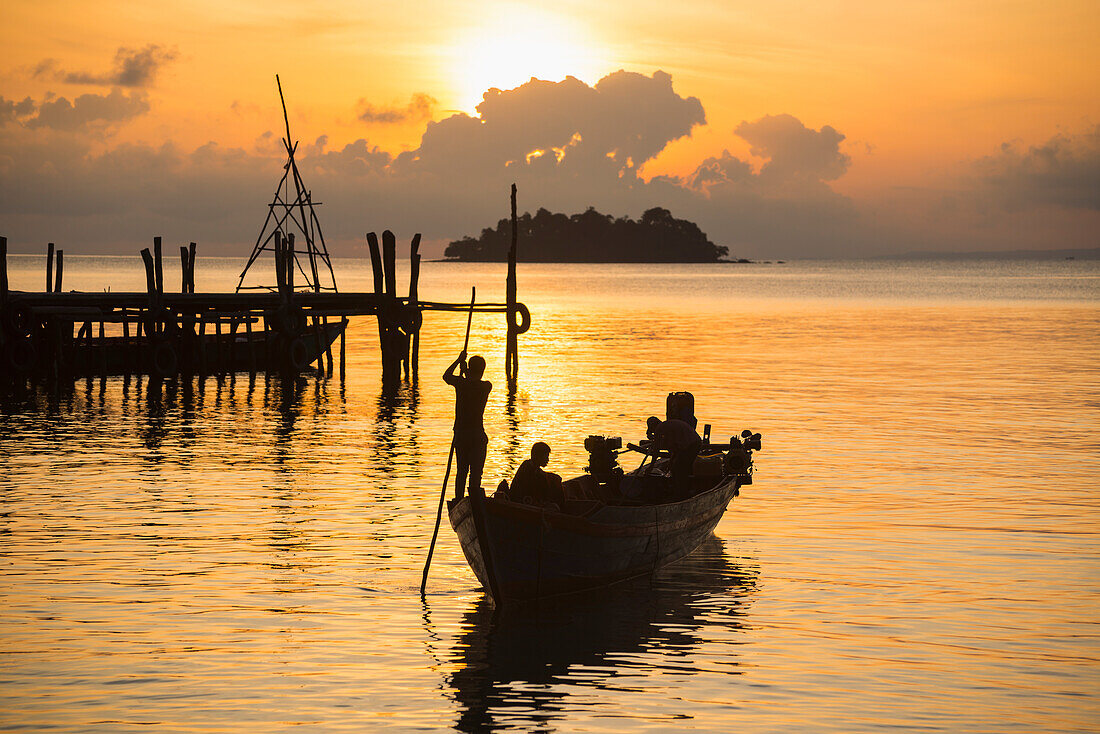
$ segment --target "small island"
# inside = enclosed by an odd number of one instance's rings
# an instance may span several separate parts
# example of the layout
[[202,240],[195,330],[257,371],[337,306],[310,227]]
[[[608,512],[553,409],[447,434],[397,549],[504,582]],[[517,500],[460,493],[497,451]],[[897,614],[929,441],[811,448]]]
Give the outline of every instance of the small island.
[[[673,217],[669,210],[657,207],[646,210],[638,221],[626,217],[614,218],[589,207],[585,212],[569,216],[540,208],[534,216],[526,212],[517,219],[519,241],[522,249],[522,260],[529,262],[670,263],[717,263],[728,254],[728,248],[713,244],[695,223]],[[445,259],[463,262],[491,262],[506,261],[511,240],[511,219],[501,219],[495,229],[484,228],[479,238],[467,237],[451,242],[444,252]]]

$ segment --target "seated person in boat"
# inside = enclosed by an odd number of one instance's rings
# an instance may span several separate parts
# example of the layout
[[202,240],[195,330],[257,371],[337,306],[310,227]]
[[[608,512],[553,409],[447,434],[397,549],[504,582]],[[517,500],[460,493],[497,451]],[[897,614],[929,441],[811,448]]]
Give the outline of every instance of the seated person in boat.
[[647,419],[647,436],[652,442],[652,451],[667,450],[670,454],[670,472],[674,493],[679,498],[686,498],[692,494],[691,478],[694,462],[702,445],[702,439],[690,424],[678,419],[661,420],[654,416]]
[[[483,426],[483,416],[488,396],[493,384],[482,379],[486,365],[485,359],[478,355],[471,356],[466,363],[466,352],[464,351],[447,369],[443,376],[444,381],[456,389],[456,403],[454,429],[454,448],[457,465],[455,499],[463,498],[468,476],[470,492],[481,490],[481,482],[488,440]],[[461,365],[463,374],[454,374]]]
[[533,504],[540,505],[555,504],[559,510],[564,506],[564,495],[561,476],[543,469],[548,463],[551,449],[547,443],[537,442],[531,447],[531,457],[521,464],[507,493],[511,501],[524,502],[529,498]]

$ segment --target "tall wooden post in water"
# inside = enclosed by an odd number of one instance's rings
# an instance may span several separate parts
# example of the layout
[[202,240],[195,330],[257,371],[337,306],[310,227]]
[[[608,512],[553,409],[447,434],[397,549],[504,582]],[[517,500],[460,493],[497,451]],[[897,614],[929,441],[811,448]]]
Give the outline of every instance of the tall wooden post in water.
[[507,381],[515,381],[518,376],[518,338],[519,328],[518,323],[516,265],[517,253],[518,227],[516,205],[517,188],[514,182],[511,187],[511,210],[512,232],[511,243],[509,251],[506,287],[507,313],[507,334],[505,364],[505,373]]

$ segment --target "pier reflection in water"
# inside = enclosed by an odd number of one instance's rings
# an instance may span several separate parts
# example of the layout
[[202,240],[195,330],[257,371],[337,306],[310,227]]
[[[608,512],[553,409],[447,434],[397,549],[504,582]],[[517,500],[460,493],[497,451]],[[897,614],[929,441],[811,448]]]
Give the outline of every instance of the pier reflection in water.
[[[458,668],[445,676],[447,694],[458,705],[457,729],[468,733],[508,728],[523,730],[549,728],[570,709],[563,700],[587,688],[626,692],[662,687],[663,676],[690,676],[701,671],[694,655],[710,636],[700,630],[710,625],[720,625],[726,635],[738,633],[758,582],[755,567],[732,563],[720,539],[712,535],[696,553],[658,573],[654,578],[634,581],[592,594],[546,601],[530,607],[498,610],[482,595],[461,618],[461,630],[452,648],[441,655]],[[737,659],[726,659],[722,673],[739,674]],[[425,619],[430,639],[439,640],[431,631],[431,609],[425,606]]]

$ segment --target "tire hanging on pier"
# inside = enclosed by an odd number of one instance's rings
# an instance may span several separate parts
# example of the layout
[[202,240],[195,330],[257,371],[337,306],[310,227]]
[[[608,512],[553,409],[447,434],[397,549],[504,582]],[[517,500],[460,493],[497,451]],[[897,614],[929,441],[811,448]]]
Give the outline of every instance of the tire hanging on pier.
[[7,357],[9,365],[17,374],[24,375],[29,374],[32,370],[37,361],[37,352],[32,341],[25,338],[19,338],[11,341],[11,345],[8,351]]
[[152,372],[154,376],[163,379],[174,376],[178,370],[178,358],[175,349],[171,343],[161,340],[154,345],[152,352]]
[[517,335],[522,334],[529,330],[531,323],[531,316],[529,311],[525,304],[521,303],[517,303],[508,309],[508,317],[509,325]]

